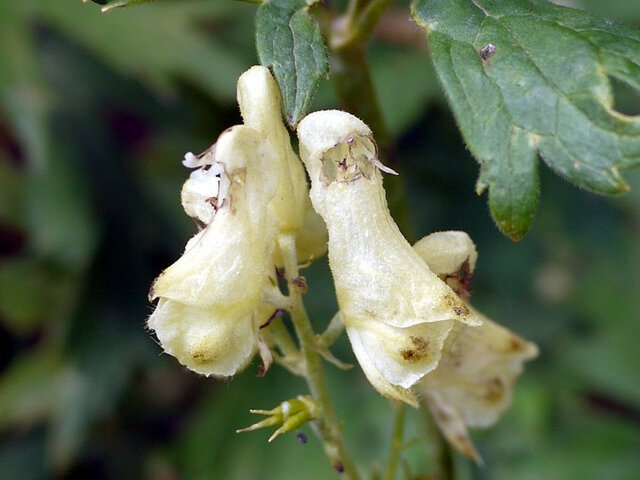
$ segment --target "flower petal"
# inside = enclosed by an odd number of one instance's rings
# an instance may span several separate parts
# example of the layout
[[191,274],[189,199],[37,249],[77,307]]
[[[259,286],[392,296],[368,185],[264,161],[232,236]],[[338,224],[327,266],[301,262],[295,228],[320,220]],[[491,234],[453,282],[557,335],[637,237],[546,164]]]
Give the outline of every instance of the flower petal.
[[452,333],[452,340],[444,352],[437,369],[424,377],[420,384],[420,390],[430,392],[437,391],[443,400],[456,408],[469,426],[485,428],[494,424],[511,402],[511,392],[516,379],[521,374],[523,362],[537,357],[538,350],[534,343],[528,342],[512,332],[476,312],[483,321],[483,325],[476,327],[460,326],[458,330]]
[[429,408],[437,424],[447,441],[463,454],[471,458],[479,464],[483,461],[474,446],[467,429],[465,421],[455,407],[450,404],[447,399],[441,397],[438,392],[430,392],[424,395]]
[[358,335],[359,341],[366,350],[375,354],[371,356],[371,360],[376,369],[393,385],[409,388],[437,366],[441,356],[441,350],[446,339],[453,326],[453,321],[447,321],[421,324],[406,328],[400,328],[391,326],[382,322],[367,320],[359,320],[345,317],[345,323],[350,340]]
[[238,79],[237,94],[240,109],[245,125],[255,130],[260,136],[262,153],[270,159],[270,173],[278,182],[277,190],[270,204],[280,223],[280,232],[298,231],[303,225],[308,197],[308,186],[303,166],[291,146],[289,133],[282,121],[281,98],[280,91],[268,68],[261,66],[253,66]]
[[447,275],[457,273],[465,262],[468,263],[469,271],[474,272],[478,256],[475,245],[467,233],[462,231],[443,231],[441,232],[435,232],[423,238],[414,244],[413,247],[416,252],[427,264],[432,271],[438,275]]
[[195,372],[206,375],[231,376],[246,366],[255,352],[257,344],[253,311],[241,308],[225,310],[221,309],[201,308],[162,298],[147,323],[148,327],[154,330],[164,349],[167,353],[177,358],[179,362]]
[[435,275],[404,238],[390,215],[387,205],[377,158],[377,150],[369,128],[353,115],[338,111],[323,111],[310,114],[301,121],[298,128],[301,156],[309,173],[312,185],[310,195],[314,208],[324,218],[329,234],[329,259],[333,274],[339,304],[345,318],[371,319],[404,328],[427,322],[454,320],[473,325],[480,323],[454,291]]
[[163,297],[198,307],[229,306],[240,303],[252,303],[257,306],[262,290],[272,264],[272,254],[277,233],[277,220],[265,206],[273,196],[276,185],[265,174],[265,161],[260,156],[255,132],[247,127],[237,126],[222,134],[217,143],[216,153],[219,163],[223,164],[231,182],[228,197],[205,230],[197,234],[188,242],[183,255],[157,278],[150,294],[151,299]]
[[404,402],[416,408],[419,406],[415,397],[410,390],[390,383],[376,366],[374,360],[376,355],[375,352],[362,342],[361,332],[356,329],[347,329],[351,345],[361,367],[371,385],[381,394],[393,400]]

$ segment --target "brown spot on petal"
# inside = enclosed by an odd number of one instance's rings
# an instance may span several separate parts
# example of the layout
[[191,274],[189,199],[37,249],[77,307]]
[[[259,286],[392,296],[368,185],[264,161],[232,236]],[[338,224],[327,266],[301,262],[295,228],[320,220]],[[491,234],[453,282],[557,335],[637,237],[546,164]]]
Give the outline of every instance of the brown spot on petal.
[[486,390],[483,396],[484,400],[490,403],[497,403],[503,398],[504,394],[505,386],[501,379],[496,376],[488,381],[486,386]]
[[200,364],[204,364],[210,362],[215,359],[216,355],[215,353],[206,348],[202,345],[197,345],[188,350],[188,354],[190,355],[194,362]]
[[459,316],[468,315],[469,311],[468,308],[459,306],[454,306],[454,310],[457,315]]
[[192,354],[192,358],[197,362],[204,362],[208,360],[207,356],[205,353],[199,352],[195,352],[193,353]]
[[515,353],[525,349],[525,345],[524,341],[520,338],[516,336],[512,336],[510,339],[509,346],[509,350]]
[[427,349],[428,343],[423,337],[419,337],[411,336],[410,339],[413,344],[421,351],[423,351]]
[[452,308],[456,315],[460,317],[464,317],[468,316],[470,312],[468,307],[462,303],[456,298],[453,297],[453,295],[445,295],[445,299],[448,305]]
[[428,341],[421,337],[410,336],[409,338],[412,344],[412,348],[407,348],[400,350],[400,354],[405,361],[410,362],[416,362],[422,359],[427,356],[428,352]]

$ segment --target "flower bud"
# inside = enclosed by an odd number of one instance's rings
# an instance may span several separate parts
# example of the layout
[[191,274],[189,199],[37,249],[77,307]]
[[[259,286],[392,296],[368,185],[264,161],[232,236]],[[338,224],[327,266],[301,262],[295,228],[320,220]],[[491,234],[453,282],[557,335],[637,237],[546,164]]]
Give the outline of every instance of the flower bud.
[[379,162],[375,143],[370,130],[363,122],[348,113],[339,111],[323,111],[310,114],[301,121],[298,128],[301,156],[311,179],[311,202],[325,222],[329,233],[329,261],[333,273],[338,301],[352,347],[368,379],[380,393],[394,399],[418,405],[409,388],[437,366],[443,344],[454,324],[459,322],[476,325],[480,322],[456,293],[433,273],[403,237],[388,211],[380,170],[395,173]]
[[251,410],[251,413],[258,414],[267,415],[267,417],[261,421],[248,427],[237,430],[236,433],[241,433],[275,425],[282,425],[271,436],[268,441],[271,442],[279,435],[299,428],[306,423],[310,421],[319,419],[321,415],[321,408],[313,398],[306,396],[298,396],[297,398],[288,400],[283,402],[277,407],[271,410]]
[[[447,341],[438,367],[419,382],[417,389],[423,396],[441,430],[450,443],[463,453],[480,462],[480,458],[469,437],[466,427],[487,428],[494,424],[511,402],[513,385],[522,371],[524,361],[536,358],[538,351],[536,345],[523,339],[509,330],[495,323],[469,307],[483,321],[481,326],[460,325],[453,329]],[[465,232],[436,232],[420,240],[414,247],[436,274],[451,279],[467,265],[472,275],[477,258],[476,247]]]

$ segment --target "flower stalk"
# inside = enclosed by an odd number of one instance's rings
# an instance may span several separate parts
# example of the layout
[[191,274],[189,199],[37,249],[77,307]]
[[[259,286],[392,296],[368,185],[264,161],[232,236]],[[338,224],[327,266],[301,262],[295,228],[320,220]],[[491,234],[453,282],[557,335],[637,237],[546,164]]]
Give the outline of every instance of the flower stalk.
[[400,457],[400,454],[405,445],[403,441],[404,429],[407,405],[399,402],[393,402],[394,416],[393,430],[390,444],[389,453],[385,474],[382,480],[394,480]]
[[340,426],[332,403],[323,369],[321,357],[317,351],[315,343],[315,335],[302,300],[302,294],[295,284],[299,276],[295,237],[291,235],[283,234],[277,240],[282,253],[291,306],[290,314],[299,342],[304,364],[304,375],[312,397],[320,407],[321,417],[317,422],[318,427],[316,431],[324,445],[324,449],[334,469],[350,480],[359,480],[360,476],[352,459],[344,444]]

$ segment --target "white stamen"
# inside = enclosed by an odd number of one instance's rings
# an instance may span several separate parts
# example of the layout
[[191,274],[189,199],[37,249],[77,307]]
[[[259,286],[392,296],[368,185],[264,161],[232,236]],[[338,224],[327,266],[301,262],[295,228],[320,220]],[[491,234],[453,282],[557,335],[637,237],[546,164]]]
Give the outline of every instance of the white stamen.
[[381,163],[376,157],[372,161],[373,165],[374,165],[380,170],[386,173],[394,175],[399,175],[397,172]]

